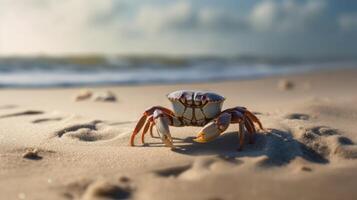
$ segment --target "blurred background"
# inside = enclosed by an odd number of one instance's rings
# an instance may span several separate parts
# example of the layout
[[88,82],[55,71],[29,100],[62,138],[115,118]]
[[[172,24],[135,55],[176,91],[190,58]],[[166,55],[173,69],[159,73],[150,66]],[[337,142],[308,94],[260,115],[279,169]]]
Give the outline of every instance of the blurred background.
[[185,0],[181,1],[163,0],[28,0],[0,0],[0,87],[39,87],[119,84],[169,83],[258,78],[273,75],[309,72],[319,70],[357,67],[357,2],[349,0],[244,0]]

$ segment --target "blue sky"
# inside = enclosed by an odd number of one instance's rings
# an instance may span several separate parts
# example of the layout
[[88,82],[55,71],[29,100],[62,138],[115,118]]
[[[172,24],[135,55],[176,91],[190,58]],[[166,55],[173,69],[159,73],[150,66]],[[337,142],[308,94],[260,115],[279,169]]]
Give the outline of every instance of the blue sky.
[[25,54],[83,54],[92,53],[115,54],[129,54],[133,53],[148,54],[204,54],[286,56],[307,57],[317,57],[338,56],[349,57],[357,55],[357,1],[347,0],[202,0],[142,0],[15,0],[0,0],[0,54],[4,55]]

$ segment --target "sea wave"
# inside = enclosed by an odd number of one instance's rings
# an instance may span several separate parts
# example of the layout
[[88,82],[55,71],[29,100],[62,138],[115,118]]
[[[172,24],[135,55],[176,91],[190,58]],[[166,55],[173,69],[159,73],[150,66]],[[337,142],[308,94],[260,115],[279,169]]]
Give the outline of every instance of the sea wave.
[[50,87],[81,86],[86,85],[90,86],[101,85],[130,84],[161,83],[195,82],[225,80],[229,80],[250,79],[275,75],[301,73],[324,69],[345,68],[357,67],[356,61],[352,60],[338,60],[334,59],[314,60],[306,60],[287,58],[280,59],[247,57],[234,57],[226,58],[205,56],[207,57],[175,57],[153,56],[75,56],[71,57],[16,57],[0,58],[0,87]]

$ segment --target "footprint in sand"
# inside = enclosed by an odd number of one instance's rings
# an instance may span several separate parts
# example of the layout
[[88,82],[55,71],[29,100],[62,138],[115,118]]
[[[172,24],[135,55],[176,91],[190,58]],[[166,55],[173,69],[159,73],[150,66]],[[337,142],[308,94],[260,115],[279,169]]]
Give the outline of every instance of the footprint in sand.
[[33,110],[28,110],[26,111],[18,112],[9,114],[1,115],[0,114],[0,118],[7,118],[14,117],[23,116],[27,116],[40,115],[45,113],[43,111]]
[[172,177],[184,180],[197,180],[203,178],[207,175],[214,173],[218,173],[239,165],[243,163],[242,161],[235,158],[221,157],[216,157],[214,158],[197,158],[193,163],[174,167],[167,168],[159,170],[154,171],[154,174],[158,175],[158,176],[163,178]]
[[275,129],[269,129],[269,131],[265,136],[261,138],[263,144],[261,148],[259,156],[262,156],[256,162],[256,166],[261,167],[270,167],[283,166],[290,163],[290,162],[299,157],[301,157],[312,162],[317,163],[327,163],[328,161],[324,156],[313,150],[312,150],[305,144],[293,137],[294,133],[284,130],[286,131]]
[[310,116],[306,114],[298,113],[291,113],[293,114],[289,114],[284,117],[291,120],[309,120],[310,118]]
[[344,136],[342,136],[341,132],[337,129],[332,128],[325,126],[317,126],[306,129],[302,134],[301,137],[301,142],[308,147],[308,149],[312,150],[323,156],[327,158],[328,156],[331,160],[336,156],[349,159],[353,158],[357,158],[357,145],[354,144],[352,140]]
[[123,132],[110,126],[104,122],[100,120],[95,120],[90,122],[81,124],[75,124],[59,130],[54,133],[55,137],[62,138],[73,139],[85,142],[92,142],[112,139],[118,136],[118,133]]
[[43,118],[37,119],[32,121],[32,123],[36,124],[41,123],[52,122],[56,121],[60,121],[64,118],[58,117],[54,118]]
[[[304,131],[301,137],[303,138],[301,139],[307,143],[314,141],[323,139],[330,136],[334,136],[341,135],[339,131],[336,129],[325,126],[315,126],[317,127],[312,127],[305,130]],[[344,136],[343,138],[345,138]]]
[[340,134],[338,130],[336,129],[325,126],[318,126],[310,128],[307,132],[311,133],[312,134],[316,134],[320,136],[327,136],[338,135]]
[[17,107],[17,105],[2,105],[1,107],[0,105],[0,109],[12,109]]
[[[26,111],[21,111],[13,113],[0,115],[0,119],[3,118],[21,117],[30,116],[42,115],[45,114],[43,111],[35,110],[24,110]],[[60,121],[64,118],[58,117],[52,117],[54,118],[48,117],[42,117],[44,118],[40,118],[32,120],[31,123],[35,124],[48,122],[55,121]],[[6,109],[15,108],[18,106],[12,105],[8,105],[6,106],[0,106],[0,109]]]
[[134,191],[134,189],[129,180],[125,182],[121,181],[115,182],[117,181],[97,180],[92,180],[85,179],[76,181],[66,185],[64,188],[65,191],[63,193],[64,196],[70,199],[129,199]]
[[131,191],[132,193],[130,186],[121,186],[117,184],[112,183],[102,180],[104,181],[96,181],[88,186],[84,193],[82,197],[82,199],[96,199],[100,198],[117,199],[128,199],[131,195]]
[[155,174],[161,177],[177,177],[184,172],[191,168],[193,166],[190,164],[181,166],[173,167],[172,167],[155,171]]

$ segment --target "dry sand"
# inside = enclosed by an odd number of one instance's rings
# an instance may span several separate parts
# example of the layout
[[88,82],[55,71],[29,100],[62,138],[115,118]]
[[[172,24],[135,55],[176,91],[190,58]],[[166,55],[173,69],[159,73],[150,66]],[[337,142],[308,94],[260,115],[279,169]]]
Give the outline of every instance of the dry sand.
[[[225,199],[357,199],[357,87],[357,70],[347,71],[331,71],[312,74],[270,78],[258,80],[234,81],[216,83],[110,87],[88,89],[94,92],[112,91],[117,97],[117,102],[74,101],[74,96],[80,92],[81,88],[59,89],[0,89],[0,199],[142,199]],[[255,144],[246,144],[244,151],[237,152],[236,125],[232,125],[225,134],[208,144],[196,144],[191,141],[199,129],[195,127],[171,128],[178,149],[173,151],[163,146],[158,138],[147,137],[147,145],[141,146],[138,136],[137,147],[128,147],[130,133],[141,114],[146,108],[154,105],[171,106],[165,96],[169,92],[179,89],[198,89],[218,92],[227,98],[224,107],[245,106],[256,113],[267,130],[257,135]],[[281,80],[288,80],[293,87],[281,87]]]

